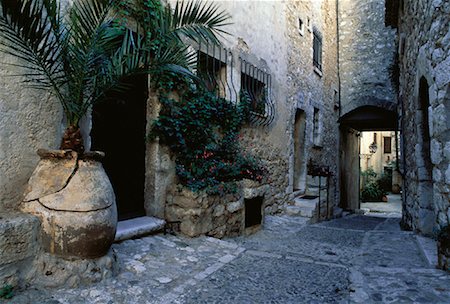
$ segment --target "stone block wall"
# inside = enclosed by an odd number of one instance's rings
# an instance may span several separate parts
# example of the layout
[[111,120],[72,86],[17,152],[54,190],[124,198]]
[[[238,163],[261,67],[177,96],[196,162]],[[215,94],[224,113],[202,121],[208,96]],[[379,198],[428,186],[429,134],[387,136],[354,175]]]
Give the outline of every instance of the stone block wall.
[[[243,181],[241,190],[237,193],[223,196],[215,195],[208,195],[205,193],[195,193],[183,187],[175,186],[171,189],[167,195],[167,201],[165,211],[165,217],[167,221],[172,222],[176,230],[190,237],[194,237],[202,235],[206,235],[219,238],[242,235],[246,231],[245,215],[246,211],[245,206],[245,199],[259,197],[263,197],[266,193],[267,187],[258,185],[250,181]],[[264,203],[261,210],[261,216],[264,211]],[[253,185],[251,188],[245,184]]]
[[396,108],[396,93],[391,81],[389,69],[394,61],[396,48],[395,42],[397,30],[389,26],[385,26],[385,0],[350,1],[338,1],[339,9],[339,64],[341,84],[341,116],[361,106],[368,105],[377,106],[392,110]]
[[[402,150],[405,171],[404,190],[404,205],[403,224],[407,227],[426,234],[433,234],[450,222],[450,47],[450,5],[448,1],[417,0],[415,1],[404,1],[404,5],[400,9],[399,47],[400,65],[400,100],[399,111],[402,116],[402,129],[403,133]],[[432,182],[425,185],[424,180],[428,179],[421,153],[423,143],[419,105],[419,92],[420,82],[422,78],[426,80],[430,106],[425,111],[429,116],[430,152],[432,167]]]

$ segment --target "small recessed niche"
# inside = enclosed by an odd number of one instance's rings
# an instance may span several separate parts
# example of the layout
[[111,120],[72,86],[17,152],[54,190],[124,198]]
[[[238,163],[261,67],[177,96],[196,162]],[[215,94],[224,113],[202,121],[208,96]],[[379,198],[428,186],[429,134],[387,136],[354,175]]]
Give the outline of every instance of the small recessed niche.
[[264,196],[253,197],[255,198],[246,199],[244,200],[245,208],[245,228],[247,228],[261,225],[262,223],[262,208]]

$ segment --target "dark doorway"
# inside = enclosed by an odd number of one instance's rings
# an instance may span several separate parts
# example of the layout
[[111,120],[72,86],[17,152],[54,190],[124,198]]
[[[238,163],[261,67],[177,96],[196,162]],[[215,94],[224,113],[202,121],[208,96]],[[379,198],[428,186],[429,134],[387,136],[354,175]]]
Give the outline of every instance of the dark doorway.
[[418,184],[419,188],[418,193],[418,197],[420,209],[420,216],[425,219],[420,221],[417,230],[427,235],[431,235],[433,232],[433,227],[431,224],[435,221],[435,216],[433,202],[433,180],[432,176],[433,166],[431,159],[431,142],[429,124],[429,118],[428,109],[430,105],[429,96],[429,88],[428,83],[425,77],[421,77],[419,84],[418,109],[416,117],[417,121],[418,135],[419,135],[418,142],[421,146],[421,162],[419,162],[417,168]]
[[305,112],[302,110],[297,110],[295,115],[294,136],[294,166],[293,189],[294,191],[298,191],[305,192],[306,186],[306,169],[305,146],[306,116]]
[[91,133],[92,143],[92,150],[105,151],[105,157],[103,165],[111,181],[116,197],[119,220],[123,220],[145,215],[144,204],[145,158],[146,114],[146,109],[148,86],[146,76],[134,76],[126,80],[128,87],[124,92],[112,92],[108,94],[104,101],[99,103],[94,107],[92,117],[93,125]]
[[251,227],[262,224],[262,212],[263,196],[253,198],[249,199],[245,199],[245,228]]
[[425,168],[426,170],[426,175],[419,179],[431,181],[432,179],[432,168],[433,168],[431,160],[431,150],[430,146],[431,142],[430,137],[429,124],[428,107],[430,106],[429,101],[428,84],[426,79],[423,76],[420,80],[419,89],[419,109],[418,118],[420,131],[420,135],[422,140],[422,150],[421,150]]

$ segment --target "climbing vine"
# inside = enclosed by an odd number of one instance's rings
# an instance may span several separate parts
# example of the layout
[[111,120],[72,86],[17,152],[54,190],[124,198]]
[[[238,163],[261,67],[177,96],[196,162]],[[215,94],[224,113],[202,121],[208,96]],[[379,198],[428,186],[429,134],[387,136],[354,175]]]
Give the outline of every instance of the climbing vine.
[[266,169],[258,158],[247,153],[242,149],[239,143],[239,131],[249,116],[250,106],[246,101],[235,104],[223,98],[216,97],[216,95],[190,83],[185,86],[178,101],[169,97],[166,93],[159,97],[162,107],[158,119],[154,121],[149,137],[154,140],[157,136],[161,143],[168,146],[176,158],[176,173],[180,183],[195,192],[203,190],[210,194],[220,194],[237,192],[237,182],[243,179],[262,181],[266,175]]

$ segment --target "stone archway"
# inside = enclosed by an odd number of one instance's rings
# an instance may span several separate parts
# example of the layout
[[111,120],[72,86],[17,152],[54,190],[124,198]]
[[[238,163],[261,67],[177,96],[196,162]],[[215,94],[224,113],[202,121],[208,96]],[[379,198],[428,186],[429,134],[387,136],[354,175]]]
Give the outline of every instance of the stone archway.
[[354,109],[340,118],[340,178],[341,200],[340,205],[343,209],[350,210],[355,210],[360,208],[360,139],[360,132],[365,131],[393,131],[398,130],[397,117],[397,112],[376,106],[365,105]]

